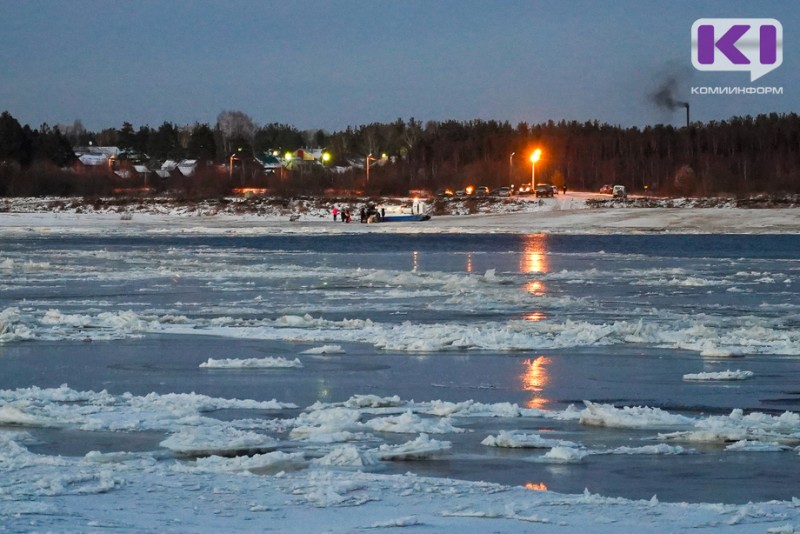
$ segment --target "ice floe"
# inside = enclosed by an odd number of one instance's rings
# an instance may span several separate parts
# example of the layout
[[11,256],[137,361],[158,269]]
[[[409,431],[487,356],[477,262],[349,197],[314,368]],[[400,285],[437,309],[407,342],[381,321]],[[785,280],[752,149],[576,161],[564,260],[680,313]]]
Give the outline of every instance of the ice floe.
[[539,434],[508,431],[502,431],[496,436],[489,436],[482,441],[481,444],[493,447],[516,448],[545,448],[562,447],[577,448],[579,444],[564,440],[542,438]]
[[429,458],[442,452],[451,449],[451,443],[448,441],[443,441],[432,439],[425,433],[421,433],[419,437],[414,440],[398,445],[391,445],[383,444],[377,449],[371,450],[368,452],[381,460],[389,460],[393,461]]
[[210,358],[205,362],[201,363],[198,367],[205,368],[301,368],[304,366],[298,358],[291,360],[280,357],[267,357],[265,358],[225,359],[218,359]]
[[694,381],[721,381],[744,380],[751,378],[755,375],[752,371],[743,370],[725,370],[727,371],[711,372],[707,372],[687,374],[683,374],[683,380]]
[[160,443],[161,446],[178,454],[189,456],[203,456],[216,455],[220,456],[241,455],[256,452],[262,452],[275,448],[278,441],[269,436],[252,432],[239,430],[230,426],[210,426],[206,425],[201,428],[188,428],[171,435]]

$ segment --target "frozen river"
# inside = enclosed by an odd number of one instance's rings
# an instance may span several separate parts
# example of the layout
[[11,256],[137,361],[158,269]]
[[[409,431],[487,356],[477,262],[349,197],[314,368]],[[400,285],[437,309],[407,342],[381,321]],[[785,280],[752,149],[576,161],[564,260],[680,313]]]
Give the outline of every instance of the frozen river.
[[362,455],[352,466],[378,473],[405,473],[494,482],[569,493],[594,492],[605,496],[668,501],[741,503],[793,498],[800,472],[797,449],[800,438],[800,236],[786,235],[380,235],[217,237],[17,237],[1,241],[0,262],[0,436],[42,456],[83,456],[91,451],[151,454],[155,461],[193,464],[215,454],[231,456],[277,451],[309,460],[351,453]]

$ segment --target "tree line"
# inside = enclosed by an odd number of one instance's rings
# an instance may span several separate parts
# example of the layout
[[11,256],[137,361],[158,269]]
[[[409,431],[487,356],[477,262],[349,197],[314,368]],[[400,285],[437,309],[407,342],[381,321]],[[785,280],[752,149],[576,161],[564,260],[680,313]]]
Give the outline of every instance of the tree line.
[[[87,131],[79,121],[54,127],[44,124],[36,129],[20,124],[7,110],[0,115],[0,195],[79,194],[103,194],[117,178],[107,169],[105,177],[65,170],[75,166],[73,147],[116,146],[155,170],[165,159],[192,159],[200,161],[200,177],[215,183],[206,194],[222,194],[243,180],[230,180],[232,173],[220,172],[232,153],[258,155],[275,151],[280,155],[304,147],[322,147],[333,156],[329,163],[299,171],[283,171],[270,177],[247,177],[276,191],[318,193],[328,190],[361,191],[370,194],[404,194],[413,189],[461,188],[470,185],[506,186],[530,183],[532,170],[528,156],[537,147],[543,153],[535,168],[536,180],[579,190],[596,190],[605,184],[622,184],[634,192],[706,196],[725,194],[742,196],[757,193],[800,193],[800,118],[796,113],[746,116],[676,128],[672,126],[622,127],[596,122],[563,121],[534,124],[487,120],[422,122],[414,119],[366,124],[331,133],[321,130],[302,131],[288,124],[273,123],[259,126],[242,111],[222,111],[214,124],[203,123],[181,126],[166,122],[156,128],[145,125],[136,128],[129,122],[97,132]],[[365,170],[368,155],[372,164],[368,183]],[[193,187],[188,180],[170,187]]]

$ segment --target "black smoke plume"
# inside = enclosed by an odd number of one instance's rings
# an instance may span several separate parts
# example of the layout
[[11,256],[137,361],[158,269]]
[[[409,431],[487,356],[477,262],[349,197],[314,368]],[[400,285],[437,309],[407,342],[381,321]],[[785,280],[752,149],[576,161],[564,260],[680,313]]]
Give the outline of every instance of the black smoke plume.
[[679,83],[679,77],[676,75],[671,75],[665,79],[659,87],[651,95],[651,101],[661,108],[669,110],[673,110],[680,107],[687,107],[689,103],[677,99]]
[[679,108],[685,108],[686,112],[686,126],[690,126],[689,109],[689,103],[678,98],[679,89],[682,81],[682,76],[678,74],[670,74],[665,77],[662,82],[656,90],[650,94],[650,101],[663,110],[672,111]]

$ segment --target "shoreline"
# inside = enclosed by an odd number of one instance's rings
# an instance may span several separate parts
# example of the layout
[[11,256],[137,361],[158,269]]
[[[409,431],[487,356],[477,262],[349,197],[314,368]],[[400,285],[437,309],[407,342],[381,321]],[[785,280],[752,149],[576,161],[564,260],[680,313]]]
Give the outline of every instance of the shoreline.
[[[331,199],[259,200],[231,199],[190,203],[138,200],[125,203],[76,199],[0,199],[0,235],[63,234],[82,235],[145,235],[149,234],[248,235],[298,234],[329,235],[375,233],[404,234],[490,234],[501,233],[524,234],[750,234],[800,234],[800,207],[737,207],[727,199],[722,199],[715,205],[704,202],[701,207],[689,199],[670,199],[664,202],[667,207],[651,203],[652,207],[634,207],[644,199],[635,199],[633,203],[617,204],[604,195],[572,192],[552,199],[525,197],[491,199],[449,200],[448,208],[453,214],[433,215],[429,221],[362,224],[355,216],[351,223],[334,222],[330,213],[331,206],[344,204]],[[347,199],[348,204],[357,207],[371,201],[386,208],[387,214],[409,213],[413,198],[386,198],[382,199]]]
[[387,234],[543,234],[566,235],[625,234],[800,234],[800,209],[726,209],[704,208],[673,209],[667,208],[603,208],[587,210],[569,210],[553,212],[433,216],[430,221],[365,224],[355,221],[348,224],[320,218],[305,217],[293,222],[286,218],[264,217],[256,215],[214,215],[196,216],[135,214],[129,219],[122,219],[116,214],[36,213],[0,213],[0,235],[62,234],[85,235],[145,235],[149,234],[246,235],[300,234],[331,235],[376,233]]

